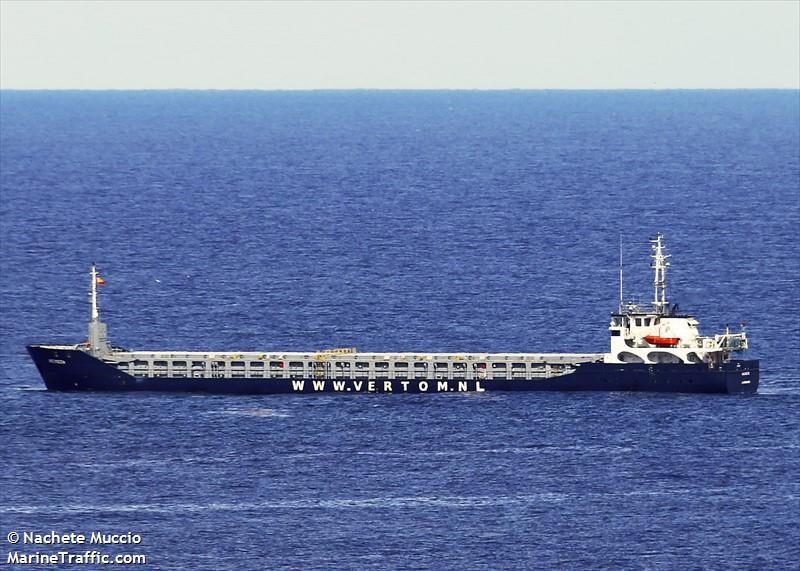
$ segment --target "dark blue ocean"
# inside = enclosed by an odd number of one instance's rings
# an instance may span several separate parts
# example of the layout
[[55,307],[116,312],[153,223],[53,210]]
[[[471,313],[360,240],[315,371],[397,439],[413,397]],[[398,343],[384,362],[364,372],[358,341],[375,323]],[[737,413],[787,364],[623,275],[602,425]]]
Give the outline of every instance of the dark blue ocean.
[[[12,551],[54,553],[58,548],[8,543],[8,532],[138,533],[142,544],[101,551],[146,554],[146,569],[454,570],[547,569],[797,569],[800,552],[800,97],[798,91],[527,92],[26,92],[2,91],[0,106],[0,566]],[[618,243],[622,236],[626,293],[646,303],[651,295],[648,237],[663,231],[671,257],[668,297],[699,317],[705,335],[745,322],[752,342],[748,357],[761,359],[762,385],[755,397],[610,393],[279,396],[216,396],[177,394],[63,394],[47,392],[25,350],[26,342],[77,343],[86,339],[88,269],[95,261],[106,280],[99,303],[114,344],[136,349],[303,350],[354,345],[362,350],[603,352],[608,346],[608,314],[618,305]]]

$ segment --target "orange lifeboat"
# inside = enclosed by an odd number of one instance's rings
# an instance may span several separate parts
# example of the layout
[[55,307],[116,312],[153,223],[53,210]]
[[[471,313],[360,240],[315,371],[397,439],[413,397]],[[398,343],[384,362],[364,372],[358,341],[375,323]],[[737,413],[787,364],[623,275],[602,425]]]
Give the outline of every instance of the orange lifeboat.
[[644,336],[644,340],[649,343],[658,347],[676,347],[681,339],[677,338],[671,338],[663,337],[652,335]]

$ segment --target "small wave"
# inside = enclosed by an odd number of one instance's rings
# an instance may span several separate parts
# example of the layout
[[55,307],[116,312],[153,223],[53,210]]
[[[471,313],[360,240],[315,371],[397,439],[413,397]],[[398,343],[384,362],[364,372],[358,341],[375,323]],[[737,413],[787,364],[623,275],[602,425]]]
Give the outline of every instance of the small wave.
[[283,509],[371,509],[391,507],[450,507],[454,508],[494,506],[564,501],[569,495],[558,493],[543,493],[531,495],[505,496],[421,496],[319,499],[303,499],[282,501],[242,502],[233,503],[217,502],[208,503],[122,504],[103,505],[91,504],[78,504],[54,506],[10,506],[0,507],[0,513],[19,514],[61,513],[67,514],[104,513],[188,513],[221,511],[226,512]]
[[797,385],[791,386],[764,386],[763,384],[758,388],[758,392],[756,396],[788,396],[786,395],[795,396],[800,395],[800,391]]
[[[372,509],[395,508],[468,508],[519,505],[530,505],[563,502],[572,499],[583,502],[594,497],[610,498],[643,496],[654,497],[682,495],[690,496],[698,492],[695,488],[671,487],[667,489],[623,490],[603,492],[576,493],[545,492],[533,494],[489,496],[448,496],[442,495],[356,498],[311,498],[287,500],[268,500],[257,502],[168,503],[160,504],[151,503],[113,504],[108,505],[86,504],[0,506],[0,514],[32,514],[143,513],[164,513],[235,512],[286,509]],[[748,488],[744,486],[706,487],[704,492],[713,496],[728,497]],[[792,492],[780,497],[789,502],[796,501],[798,495]]]
[[211,413],[243,416],[256,417],[277,417],[282,418],[289,417],[290,413],[269,408],[248,408],[244,409],[230,408],[212,412]]
[[[196,457],[189,458],[136,459],[125,459],[117,461],[99,462],[86,462],[76,463],[75,466],[95,471],[106,468],[130,467],[149,466],[155,466],[168,465],[176,463],[189,463],[202,461]],[[205,458],[201,460],[206,463],[210,461]]]
[[635,451],[636,447],[620,445],[571,445],[563,446],[548,444],[540,444],[521,447],[514,447],[444,450],[390,450],[386,451],[374,450],[361,450],[326,452],[302,452],[286,454],[288,457],[297,458],[329,456],[344,456],[348,455],[404,458],[419,457],[473,456],[483,454],[535,454],[568,451],[590,451],[594,450],[618,453],[626,453]]

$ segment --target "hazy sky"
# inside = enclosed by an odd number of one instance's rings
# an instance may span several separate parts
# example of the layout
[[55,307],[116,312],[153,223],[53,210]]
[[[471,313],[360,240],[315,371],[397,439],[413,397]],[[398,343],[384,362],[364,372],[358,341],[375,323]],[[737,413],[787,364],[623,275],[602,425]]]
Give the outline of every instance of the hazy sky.
[[743,2],[387,2],[145,2],[37,2],[0,0],[0,87],[5,89],[200,88],[235,89],[392,88],[720,88],[765,87],[800,88],[800,1],[794,0]]

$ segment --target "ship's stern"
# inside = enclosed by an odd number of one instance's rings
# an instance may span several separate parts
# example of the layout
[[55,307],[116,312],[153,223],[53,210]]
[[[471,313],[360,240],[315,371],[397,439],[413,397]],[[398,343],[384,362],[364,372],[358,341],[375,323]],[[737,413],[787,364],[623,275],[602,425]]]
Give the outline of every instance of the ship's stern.
[[733,360],[723,365],[723,370],[725,377],[727,392],[731,394],[753,394],[757,392],[760,378],[759,371],[759,360]]

